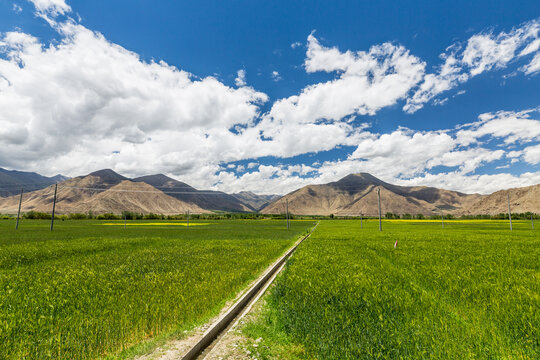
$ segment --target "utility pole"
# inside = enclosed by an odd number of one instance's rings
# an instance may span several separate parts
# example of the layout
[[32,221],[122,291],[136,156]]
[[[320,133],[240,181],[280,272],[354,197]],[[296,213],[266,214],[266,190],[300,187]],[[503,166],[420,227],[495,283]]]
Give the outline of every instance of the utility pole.
[[187,220],[187,228],[189,228],[189,208],[187,211],[187,218],[186,216]]
[[442,228],[444,228],[444,214],[441,214],[442,224]]
[[510,229],[512,232],[512,224],[511,211],[509,197],[509,192],[508,190],[507,195],[508,210],[509,218]]
[[127,215],[125,211],[124,212],[124,229],[126,229],[126,225]]
[[55,187],[53,202],[52,214],[50,230],[53,231],[54,222],[55,212],[55,208],[57,192],[57,186],[58,184],[56,182]]
[[289,218],[288,203],[288,199],[286,199],[286,216],[287,226],[287,230],[289,230],[290,226],[289,222]]
[[382,227],[381,212],[381,207],[380,192],[380,188],[377,189],[378,201],[379,219],[379,231],[382,231]]
[[23,188],[21,188],[20,199],[18,209],[17,219],[16,222],[16,230],[18,229],[20,216],[21,208],[23,193]]
[[362,214],[360,214],[361,225],[361,229],[363,229],[363,221]]
[[534,229],[534,222],[533,218],[534,214],[531,214],[531,224],[533,231]]

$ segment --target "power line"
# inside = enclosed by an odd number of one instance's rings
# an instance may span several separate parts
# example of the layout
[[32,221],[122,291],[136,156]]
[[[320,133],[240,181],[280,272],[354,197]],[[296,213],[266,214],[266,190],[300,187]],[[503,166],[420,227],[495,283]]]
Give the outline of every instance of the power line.
[[206,192],[204,191],[182,192],[168,191],[164,191],[157,189],[160,191],[148,190],[137,190],[123,189],[119,189],[105,188],[107,189],[99,188],[81,187],[71,186],[60,186],[60,188],[77,189],[81,190],[100,191],[120,192],[143,193],[154,193],[177,194],[181,194],[204,195],[222,195],[227,193],[225,193],[210,191]]
[[[143,183],[151,186],[157,189],[168,189],[172,190],[179,189],[193,189],[190,191],[186,191],[181,193],[192,194],[198,193],[215,194],[213,193],[229,195],[223,191],[215,190],[199,190],[189,185],[175,186],[157,186],[149,184],[145,182],[132,182],[131,180],[129,184],[122,184],[124,185],[132,186],[130,185],[136,186],[136,184]],[[96,187],[88,188],[75,186],[63,185],[64,181],[57,184],[62,188],[77,188],[82,189],[103,190],[107,190],[114,186],[115,186],[121,183],[105,183],[97,184]],[[10,190],[11,188],[15,188],[19,189],[25,185],[32,186],[30,185],[46,184],[47,186],[35,190],[40,190],[45,189],[56,184],[54,183],[14,183],[10,184],[3,184],[0,188],[0,190]]]
[[[187,191],[173,191],[159,190],[159,187],[153,186],[159,191],[149,190],[141,190],[121,189],[117,189],[97,187],[87,187],[69,186],[63,185],[59,183],[59,188],[84,190],[95,191],[125,192],[144,193],[155,193],[178,194],[205,195],[226,195],[233,196],[227,193],[219,191],[211,191],[213,190],[205,191],[201,190]],[[34,191],[44,190],[52,188],[55,184],[51,184],[45,188],[33,190]],[[5,190],[10,190],[10,188],[0,187],[0,191]],[[160,187],[166,189],[169,187]],[[111,186],[117,185],[116,183]]]

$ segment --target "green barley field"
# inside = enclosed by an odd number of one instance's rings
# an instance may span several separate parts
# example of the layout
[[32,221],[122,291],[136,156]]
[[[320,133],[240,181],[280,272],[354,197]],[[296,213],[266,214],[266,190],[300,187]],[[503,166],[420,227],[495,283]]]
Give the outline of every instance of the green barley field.
[[252,341],[251,354],[261,359],[540,359],[540,222],[533,231],[530,222],[514,221],[514,231],[510,232],[506,221],[446,221],[444,230],[440,222],[404,221],[384,221],[382,234],[378,232],[378,222],[370,221],[361,228],[359,221],[322,221],[312,236],[299,247],[265,299],[260,315],[242,330]]
[[313,222],[291,221],[291,230],[286,231],[284,221],[211,221],[191,222],[191,227],[177,226],[183,222],[141,221],[129,222],[124,230],[123,222],[78,221],[74,220],[56,222],[54,232],[49,232],[49,221],[23,220],[18,231],[14,230],[14,220],[3,220],[0,224],[0,359],[87,359],[127,357],[134,345],[154,338],[178,336],[184,331],[202,323],[218,313],[221,307],[243,289],[311,227]]

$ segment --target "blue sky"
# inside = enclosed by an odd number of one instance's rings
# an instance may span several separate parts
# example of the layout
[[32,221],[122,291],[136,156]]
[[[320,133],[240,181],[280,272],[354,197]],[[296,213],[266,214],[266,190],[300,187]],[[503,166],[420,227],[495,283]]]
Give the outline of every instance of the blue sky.
[[130,177],[161,172],[201,188],[213,188],[228,191],[250,190],[259,193],[285,193],[307,184],[335,181],[351,172],[369,172],[386,181],[407,185],[430,185],[467,192],[485,192],[540,183],[540,6],[537,1],[512,2],[464,1],[369,2],[349,1],[225,1],[128,1],[0,0],[0,167],[74,176],[109,167]]

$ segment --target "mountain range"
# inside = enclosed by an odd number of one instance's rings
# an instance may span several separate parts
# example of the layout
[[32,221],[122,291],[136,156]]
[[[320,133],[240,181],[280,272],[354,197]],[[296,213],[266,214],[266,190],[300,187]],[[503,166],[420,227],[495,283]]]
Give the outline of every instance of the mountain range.
[[367,173],[351,174],[337,181],[326,184],[305,186],[284,196],[274,195],[259,195],[245,191],[233,194],[210,190],[199,190],[185,183],[160,174],[144,176],[132,179],[123,176],[109,169],[100,170],[84,176],[69,178],[60,175],[49,178],[38,174],[0,169],[0,189],[5,189],[0,194],[0,213],[17,213],[20,188],[24,188],[22,211],[50,212],[53,200],[54,184],[58,183],[56,213],[83,213],[91,211],[95,213],[131,211],[144,213],[177,214],[189,211],[193,213],[226,212],[259,212],[267,214],[285,213],[287,205],[290,213],[307,215],[372,216],[378,213],[378,191],[380,191],[382,213],[435,215],[440,214],[468,215],[481,214],[499,214],[507,211],[507,196],[509,195],[512,212],[540,212],[540,184],[531,186],[499,191],[489,195],[470,194],[424,186],[400,186],[387,183]]
[[26,172],[14,170],[7,170],[0,167],[0,197],[3,197],[18,194],[24,186],[25,191],[31,191],[41,189],[49,185],[66,180],[69,178],[61,175],[50,177],[43,176],[34,172]]
[[185,183],[170,178],[162,174],[146,176],[133,179],[136,182],[143,182],[168,193],[170,196],[187,203],[193,203],[204,209],[232,212],[248,212],[257,210],[250,205],[243,202],[234,196],[223,192],[207,190],[203,191],[198,190]]
[[[146,213],[171,214],[184,213],[188,210],[193,213],[208,213],[213,211],[236,212],[253,212],[268,204],[273,195],[268,195],[259,196],[254,194],[250,197],[236,194],[232,195],[217,191],[205,190],[198,190],[185,183],[173,179],[161,174],[145,176],[134,179],[130,179],[119,174],[110,169],[104,169],[86,175],[73,178],[59,177],[56,209],[56,213],[85,213],[89,211],[96,213],[129,211]],[[19,179],[0,178],[0,188],[8,189],[0,199],[0,213],[16,213],[18,209],[20,188],[24,188],[22,211],[29,211],[50,212],[54,195],[54,178],[49,178],[33,173],[17,172]],[[34,182],[27,181],[36,178]]]
[[381,207],[382,213],[435,215],[440,214],[469,215],[482,214],[489,214],[494,215],[507,212],[507,206],[506,193],[510,194],[512,212],[520,213],[530,211],[536,213],[540,212],[540,184],[521,188],[500,191],[490,195],[468,194],[431,187],[420,186],[408,187],[389,184],[367,173],[350,174],[338,181],[320,185],[309,185],[286,195],[262,209],[262,213],[276,214],[284,212],[288,202],[289,212],[294,214],[317,215],[339,215],[343,216],[378,215],[378,192],[380,189]]

